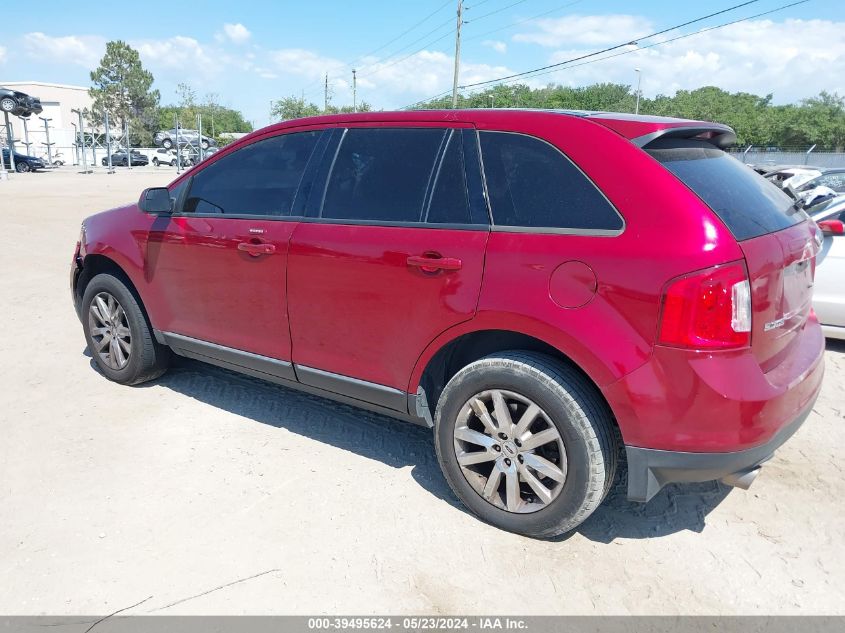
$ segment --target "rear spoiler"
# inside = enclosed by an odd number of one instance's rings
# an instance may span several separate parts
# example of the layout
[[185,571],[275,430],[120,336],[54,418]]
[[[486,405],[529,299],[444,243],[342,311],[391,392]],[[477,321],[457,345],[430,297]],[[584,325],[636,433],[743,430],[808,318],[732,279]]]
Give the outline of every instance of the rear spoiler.
[[642,148],[646,148],[651,143],[659,139],[671,138],[694,139],[706,141],[721,149],[727,148],[736,143],[737,138],[735,133],[731,128],[719,126],[681,126],[677,127],[669,127],[631,139],[633,143]]

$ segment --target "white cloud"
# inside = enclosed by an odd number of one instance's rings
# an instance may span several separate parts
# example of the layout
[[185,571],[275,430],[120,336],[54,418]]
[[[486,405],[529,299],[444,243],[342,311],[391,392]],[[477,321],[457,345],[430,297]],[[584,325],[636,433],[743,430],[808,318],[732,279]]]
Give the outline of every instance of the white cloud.
[[642,16],[618,15],[574,15],[561,18],[536,20],[533,24],[537,27],[534,31],[514,34],[514,41],[537,44],[547,47],[569,46],[581,44],[586,45],[598,45],[615,44],[640,37],[656,30],[650,20]]
[[23,48],[28,57],[62,63],[70,63],[84,66],[88,68],[95,68],[105,51],[105,39],[97,36],[67,36],[53,37],[40,32],[31,32],[23,36]]
[[503,54],[507,52],[507,45],[505,42],[496,40],[485,40],[481,42],[483,46],[488,47],[499,53]]
[[343,67],[344,63],[338,60],[323,56],[313,51],[304,49],[282,49],[268,52],[267,57],[275,66],[278,71],[282,73],[299,75],[316,79],[333,70]]
[[144,64],[154,70],[160,69],[167,70],[177,69],[185,76],[196,73],[206,77],[216,76],[223,70],[223,66],[228,62],[228,57],[217,52],[207,50],[200,42],[193,38],[182,36],[176,36],[162,40],[147,40],[131,43],[139,52]]
[[[642,69],[642,90],[646,95],[671,94],[680,89],[692,89],[706,85],[715,85],[729,91],[742,91],[762,95],[773,93],[777,103],[791,102],[816,94],[822,90],[845,93],[845,74],[822,70],[838,68],[845,64],[845,41],[841,36],[845,23],[825,20],[788,20],[781,22],[762,20],[741,23],[600,62],[577,66],[537,78],[541,83],[553,82],[576,86],[607,81],[635,84],[635,67]],[[553,63],[584,54],[588,49],[570,48],[554,52],[549,61]],[[664,37],[670,39],[678,34],[672,33]]]
[[226,23],[223,27],[225,37],[235,44],[242,44],[248,41],[251,37],[251,33],[243,24],[239,23],[232,24]]

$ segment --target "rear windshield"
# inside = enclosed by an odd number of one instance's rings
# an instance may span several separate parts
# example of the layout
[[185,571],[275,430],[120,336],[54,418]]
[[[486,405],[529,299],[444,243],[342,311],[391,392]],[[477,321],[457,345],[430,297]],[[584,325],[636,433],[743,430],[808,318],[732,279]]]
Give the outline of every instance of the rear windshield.
[[672,139],[654,141],[645,150],[668,169],[704,201],[721,219],[737,240],[744,240],[787,228],[806,219],[806,215],[795,207],[791,198],[777,187],[739,161],[704,141]]

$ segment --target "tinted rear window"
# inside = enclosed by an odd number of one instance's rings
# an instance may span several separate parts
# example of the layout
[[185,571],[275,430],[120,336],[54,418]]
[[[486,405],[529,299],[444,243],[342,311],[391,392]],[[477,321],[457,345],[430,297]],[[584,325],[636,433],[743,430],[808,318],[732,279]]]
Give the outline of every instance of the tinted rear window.
[[793,207],[793,200],[781,190],[738,160],[704,141],[667,139],[651,144],[646,151],[668,169],[704,201],[722,220],[737,240],[744,240],[787,228],[806,219],[806,215]]
[[495,225],[502,226],[548,228],[590,231],[620,231],[623,227],[622,218],[598,189],[570,159],[550,144],[537,138],[517,133],[484,131],[480,133],[481,148],[489,196]]

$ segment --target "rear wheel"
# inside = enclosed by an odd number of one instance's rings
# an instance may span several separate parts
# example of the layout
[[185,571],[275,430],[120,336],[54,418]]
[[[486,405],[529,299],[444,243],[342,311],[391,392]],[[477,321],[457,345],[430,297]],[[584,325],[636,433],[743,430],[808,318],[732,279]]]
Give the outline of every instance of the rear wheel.
[[5,112],[12,112],[17,106],[16,102],[13,98],[9,97],[4,97],[0,102],[0,109]]
[[207,150],[208,149],[210,145],[208,141],[206,140],[202,140],[201,145],[201,146],[203,150]]
[[169,138],[165,138],[162,143],[162,147],[169,150],[174,146],[172,142]]
[[435,433],[438,460],[450,486],[465,505],[482,519],[500,528],[533,537],[548,538],[573,530],[599,506],[609,489],[615,472],[617,450],[610,413],[594,386],[574,370],[545,355],[523,352],[505,352],[471,363],[452,378],[442,393],[436,412]]
[[133,385],[155,379],[166,371],[170,358],[170,350],[156,342],[138,301],[123,281],[110,274],[99,274],[92,279],[86,288],[83,298],[83,327],[88,347],[98,368],[111,380],[122,384]]

